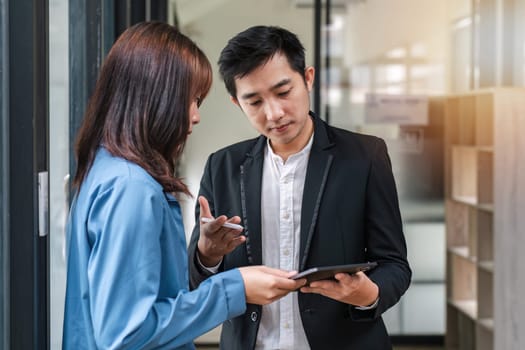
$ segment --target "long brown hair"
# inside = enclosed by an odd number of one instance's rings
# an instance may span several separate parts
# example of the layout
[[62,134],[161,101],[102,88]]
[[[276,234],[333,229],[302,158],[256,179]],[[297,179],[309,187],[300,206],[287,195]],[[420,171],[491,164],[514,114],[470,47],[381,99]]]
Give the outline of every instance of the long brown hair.
[[88,104],[85,115],[76,140],[77,171],[73,183],[74,187],[79,188],[91,167],[98,147],[102,145],[113,155],[121,157],[137,164],[143,168],[162,185],[165,191],[189,193],[187,186],[175,175],[176,164],[184,148],[190,124],[189,113],[192,101],[198,97],[202,100],[208,94],[212,81],[212,72],[210,62],[196,44],[172,26],[161,22],[143,22],[130,27],[120,36],[111,49],[102,67],[92,96]]

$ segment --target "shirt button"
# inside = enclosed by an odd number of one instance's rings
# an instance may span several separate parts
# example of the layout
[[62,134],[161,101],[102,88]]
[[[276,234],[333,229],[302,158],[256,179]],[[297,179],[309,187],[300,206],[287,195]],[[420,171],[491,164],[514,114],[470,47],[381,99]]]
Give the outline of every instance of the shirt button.
[[285,256],[288,256],[290,252],[289,251],[288,249],[285,249],[283,253]]
[[284,326],[285,329],[289,329],[290,327],[289,323],[285,323]]
[[256,322],[258,318],[258,316],[257,312],[252,312],[250,316],[250,317],[252,321],[252,322]]
[[289,217],[289,213],[287,212],[283,214],[283,218],[286,219],[290,218]]

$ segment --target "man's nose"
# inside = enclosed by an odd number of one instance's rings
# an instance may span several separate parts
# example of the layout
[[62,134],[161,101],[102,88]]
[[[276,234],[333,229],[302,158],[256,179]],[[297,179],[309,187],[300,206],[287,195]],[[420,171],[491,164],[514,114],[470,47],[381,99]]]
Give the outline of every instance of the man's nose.
[[275,121],[281,119],[284,115],[284,111],[281,105],[282,104],[277,101],[269,101],[266,103],[265,110],[267,120],[271,121]]

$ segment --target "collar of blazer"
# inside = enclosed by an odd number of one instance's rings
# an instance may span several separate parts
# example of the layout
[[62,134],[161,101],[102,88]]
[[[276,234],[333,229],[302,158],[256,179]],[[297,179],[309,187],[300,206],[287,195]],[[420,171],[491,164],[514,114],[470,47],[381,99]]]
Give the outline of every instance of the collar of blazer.
[[[323,193],[333,159],[333,154],[326,151],[334,146],[330,133],[330,127],[312,112],[310,112],[314,125],[314,138],[308,164],[305,182],[305,189],[301,211],[300,256],[300,271],[304,270],[316,224]],[[262,264],[261,238],[260,197],[264,149],[267,138],[261,135],[247,154],[247,158],[241,167],[241,198],[243,221],[247,238],[246,245],[248,256],[249,264]]]

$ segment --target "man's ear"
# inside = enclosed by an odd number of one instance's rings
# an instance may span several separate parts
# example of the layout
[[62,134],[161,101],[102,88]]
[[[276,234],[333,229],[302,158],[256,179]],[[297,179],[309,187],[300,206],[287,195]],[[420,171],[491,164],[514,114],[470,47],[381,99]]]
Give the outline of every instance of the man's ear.
[[315,77],[315,69],[313,66],[309,66],[305,68],[304,74],[306,86],[309,92],[311,91],[314,83]]
[[235,97],[230,95],[230,98],[231,102],[239,107],[240,107],[240,105],[238,99]]

